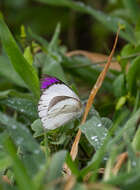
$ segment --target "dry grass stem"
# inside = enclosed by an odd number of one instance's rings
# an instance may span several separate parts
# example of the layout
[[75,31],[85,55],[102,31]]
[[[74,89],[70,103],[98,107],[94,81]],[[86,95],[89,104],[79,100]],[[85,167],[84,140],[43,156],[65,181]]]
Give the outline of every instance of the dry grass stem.
[[[114,175],[118,175],[117,174],[121,168],[124,163],[125,163],[128,158],[128,154],[129,153],[125,152],[121,154],[120,154],[117,159],[117,161],[112,171]],[[136,156],[139,157],[140,156],[140,152],[136,152]]]
[[3,181],[11,185],[11,181],[9,179],[6,175],[3,175],[2,178]]
[[[100,74],[95,84],[92,89],[88,99],[84,113],[81,124],[84,124],[86,120],[87,116],[92,105],[95,97],[103,82],[109,67],[111,63],[111,60],[113,56],[116,46],[118,40],[118,36],[119,34],[120,28],[119,28],[117,33],[116,36],[114,44],[111,52],[108,58],[108,60],[103,70]],[[80,140],[81,134],[81,130],[79,129],[74,141],[73,145],[72,146],[70,154],[72,158],[72,160],[75,160],[76,157],[78,152],[78,145]],[[67,174],[67,175],[71,175],[71,171],[70,170],[65,163],[64,168],[64,169]]]
[[128,158],[128,154],[129,153],[125,152],[121,154],[120,154],[117,159],[117,162],[112,171],[114,175],[118,175],[117,174],[123,164],[127,159]]
[[67,181],[65,185],[64,186],[64,190],[71,190],[74,186],[76,182],[76,180],[75,176],[71,176],[73,175],[67,177]]

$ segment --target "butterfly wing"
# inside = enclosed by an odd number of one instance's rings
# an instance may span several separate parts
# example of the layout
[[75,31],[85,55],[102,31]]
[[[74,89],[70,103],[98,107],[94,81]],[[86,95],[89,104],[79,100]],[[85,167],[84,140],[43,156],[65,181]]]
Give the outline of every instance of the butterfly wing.
[[75,117],[76,117],[81,114],[82,110],[82,106],[79,98],[70,88],[61,81],[59,79],[52,77],[49,76],[42,80],[41,88],[42,86],[42,94],[39,101],[38,108],[39,116],[42,122],[44,128],[49,129],[51,130],[59,127]]

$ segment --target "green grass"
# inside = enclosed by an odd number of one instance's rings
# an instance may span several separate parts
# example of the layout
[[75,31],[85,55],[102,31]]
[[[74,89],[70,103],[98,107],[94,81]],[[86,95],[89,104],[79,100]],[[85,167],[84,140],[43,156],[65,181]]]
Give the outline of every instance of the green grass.
[[[103,190],[107,189],[111,190],[140,189],[140,159],[139,155],[140,149],[140,130],[139,126],[140,110],[140,80],[139,76],[140,48],[139,10],[136,7],[138,6],[136,1],[123,1],[124,14],[121,18],[122,12],[118,9],[121,12],[112,12],[113,17],[106,13],[97,10],[92,7],[69,0],[35,0],[51,7],[56,6],[66,9],[71,9],[80,13],[89,15],[110,30],[116,32],[119,24],[124,24],[125,29],[121,31],[120,37],[124,39],[125,43],[117,53],[115,59],[120,63],[121,71],[109,70],[102,87],[96,97],[95,103],[89,113],[86,123],[80,126],[80,119],[74,120],[55,130],[49,131],[44,131],[37,112],[37,106],[40,94],[39,83],[42,74],[48,74],[53,75],[59,78],[74,89],[79,95],[84,105],[87,100],[90,91],[102,69],[99,64],[93,65],[90,60],[82,56],[66,57],[66,50],[68,47],[62,45],[60,34],[62,29],[60,23],[58,23],[51,40],[47,40],[33,31],[32,28],[25,29],[25,38],[22,40],[22,35],[13,37],[1,13],[0,16],[0,38],[1,42],[0,65],[0,173],[1,177],[0,182],[0,189],[5,190],[40,190],[63,189],[67,186],[67,182],[63,168],[64,163],[67,163],[74,177],[70,179],[73,185],[71,189],[76,190],[96,189]],[[70,154],[71,147],[77,132],[80,127],[82,134],[79,145],[79,151],[76,160],[72,161]],[[128,157],[116,174],[113,173],[113,169],[120,154],[127,151]],[[3,175],[7,176],[11,183],[11,185],[3,180]],[[131,13],[127,19],[125,16],[125,11]],[[104,173],[99,173],[100,168],[104,168]],[[127,69],[127,63],[129,63],[129,67]],[[134,31],[133,26],[136,26]],[[24,29],[22,26],[22,33]]]

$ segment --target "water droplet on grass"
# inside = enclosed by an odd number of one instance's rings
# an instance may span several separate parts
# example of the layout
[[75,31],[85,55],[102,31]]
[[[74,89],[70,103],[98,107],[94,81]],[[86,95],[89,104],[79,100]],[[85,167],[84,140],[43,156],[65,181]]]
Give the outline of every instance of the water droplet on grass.
[[100,123],[96,125],[98,126],[96,127],[101,127],[103,125]]
[[34,151],[35,154],[39,154],[40,152],[41,151],[37,149],[35,150]]
[[111,19],[112,18],[108,16],[107,19],[107,21],[110,21]]
[[98,137],[97,136],[93,136],[92,135],[91,140],[95,140],[93,141],[98,142]]
[[86,5],[82,2],[77,2],[78,5],[82,7],[84,7]]
[[12,129],[16,129],[17,128],[16,125],[12,125]]
[[20,145],[23,141],[24,139],[22,137],[18,137],[16,141],[17,145]]
[[132,166],[136,166],[136,162],[134,161],[132,161]]
[[103,160],[106,161],[108,160],[108,157],[104,157]]

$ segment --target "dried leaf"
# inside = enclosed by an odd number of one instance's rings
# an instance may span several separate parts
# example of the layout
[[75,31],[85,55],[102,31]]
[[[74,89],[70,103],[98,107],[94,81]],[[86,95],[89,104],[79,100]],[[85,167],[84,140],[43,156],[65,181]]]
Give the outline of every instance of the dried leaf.
[[[82,50],[76,50],[74,51],[68,52],[65,54],[69,57],[77,55],[82,55],[86,57],[94,64],[98,64],[102,67],[104,67],[106,62],[107,62],[108,58],[108,56],[103,54],[95,53],[90,52]],[[121,69],[120,64],[116,61],[111,61],[110,65],[110,69],[117,70],[117,71],[121,71]]]

